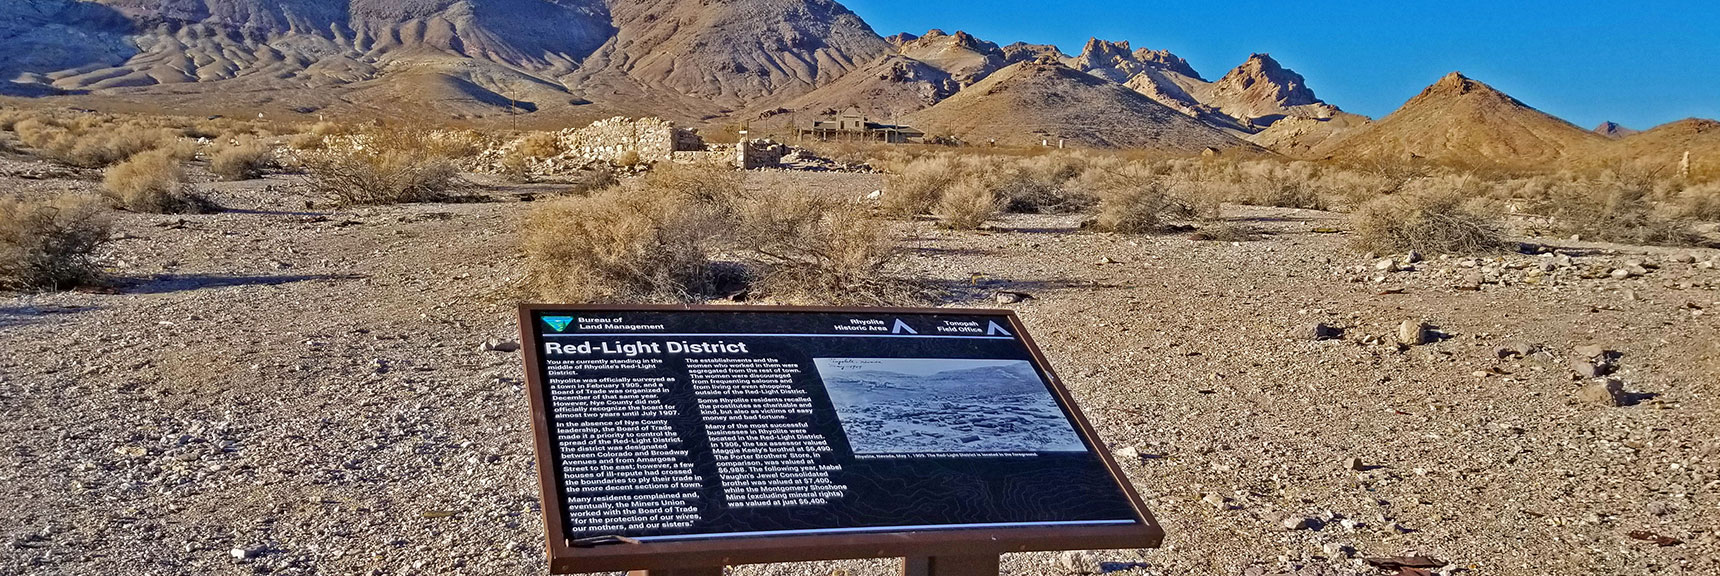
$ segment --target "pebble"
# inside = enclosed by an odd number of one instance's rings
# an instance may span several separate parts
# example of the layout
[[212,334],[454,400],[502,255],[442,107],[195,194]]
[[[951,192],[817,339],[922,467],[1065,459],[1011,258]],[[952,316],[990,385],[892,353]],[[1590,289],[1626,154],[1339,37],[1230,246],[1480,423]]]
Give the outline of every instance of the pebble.
[[1362,459],[1360,458],[1349,458],[1344,461],[1344,465],[1346,469],[1354,471],[1363,471],[1366,467]]
[[1575,355],[1580,358],[1592,359],[1599,358],[1610,355],[1610,351],[1604,347],[1599,345],[1586,345],[1575,348]]
[[1003,291],[995,292],[994,301],[999,305],[1005,305],[1018,303],[1033,298],[1031,295],[1019,292]]
[[242,561],[250,559],[256,555],[256,551],[251,549],[239,548],[234,548],[230,550],[230,554],[235,560]]
[[1310,523],[1309,519],[1305,517],[1291,517],[1284,519],[1283,524],[1287,530],[1302,530],[1308,528]]
[[1622,268],[1618,268],[1611,271],[1610,275],[1612,278],[1621,280],[1630,278],[1632,274],[1630,270]]
[[1395,272],[1399,270],[1399,263],[1394,259],[1383,259],[1376,262],[1374,265],[1375,271],[1386,272]]
[[1227,509],[1226,498],[1220,494],[1216,493],[1208,493],[1202,499],[1202,501],[1220,510]]
[[1117,460],[1121,462],[1137,462],[1141,460],[1141,455],[1138,449],[1133,446],[1128,446],[1115,451],[1114,455]]
[[1322,545],[1322,550],[1329,558],[1345,558],[1349,557],[1354,553],[1354,549],[1347,545],[1340,543],[1333,542]]
[[1695,262],[1697,258],[1693,255],[1688,253],[1682,253],[1675,256],[1671,259],[1675,262],[1685,264],[1690,264]]

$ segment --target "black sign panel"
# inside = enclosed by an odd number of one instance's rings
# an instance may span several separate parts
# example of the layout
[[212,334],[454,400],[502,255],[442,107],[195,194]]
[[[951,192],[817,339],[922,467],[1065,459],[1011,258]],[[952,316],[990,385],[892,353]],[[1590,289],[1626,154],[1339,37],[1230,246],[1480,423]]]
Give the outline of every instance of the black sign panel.
[[752,309],[746,308],[649,309],[528,307],[522,313],[539,426],[540,472],[546,478],[546,514],[568,542],[578,544],[620,535],[648,544],[718,539],[1011,528],[1138,526],[1151,522],[1119,480],[1072,404],[1010,313],[993,311]]

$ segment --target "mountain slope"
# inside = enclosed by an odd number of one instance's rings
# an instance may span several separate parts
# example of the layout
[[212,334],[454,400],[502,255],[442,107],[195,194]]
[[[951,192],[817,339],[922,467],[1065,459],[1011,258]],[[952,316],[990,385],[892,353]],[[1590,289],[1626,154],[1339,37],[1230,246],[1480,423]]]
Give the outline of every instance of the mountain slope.
[[1698,118],[1689,118],[1654,127],[1650,129],[1623,137],[1610,143],[1611,157],[1662,175],[1675,175],[1687,152],[1691,173],[1707,178],[1720,177],[1720,121]]
[[1227,148],[1250,145],[1113,82],[1093,76],[1055,62],[1023,62],[1006,67],[927,110],[909,116],[909,123],[929,133],[951,135],[976,144],[994,139],[1003,145],[1031,145],[1047,140],[1054,144],[1060,139],[1082,146],[1197,151],[1208,147]]
[[[480,114],[507,108],[510,101],[532,100],[527,109],[584,107],[698,118],[767,98],[792,97],[829,82],[884,53],[889,48],[859,17],[832,0],[651,0],[623,2],[600,0],[93,0],[10,0],[0,4],[0,41],[30,48],[31,55],[0,56],[0,77],[10,93],[71,92],[186,103],[201,89],[225,104],[300,101],[365,109],[374,98],[429,107],[419,110]],[[402,82],[377,81],[400,73]]]
[[1549,163],[1595,153],[1607,139],[1533,108],[1489,86],[1454,72],[1432,85],[1391,114],[1365,128],[1315,149],[1314,154],[1350,160],[1396,161],[1419,158],[1439,164],[1519,168],[1540,167]]

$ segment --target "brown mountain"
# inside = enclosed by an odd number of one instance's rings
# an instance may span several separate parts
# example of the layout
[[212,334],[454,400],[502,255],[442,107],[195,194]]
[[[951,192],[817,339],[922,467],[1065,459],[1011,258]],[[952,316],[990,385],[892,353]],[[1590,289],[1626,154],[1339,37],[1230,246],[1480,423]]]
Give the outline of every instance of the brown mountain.
[[1595,128],[1594,132],[1603,136],[1616,139],[1639,133],[1640,131],[1625,127],[1612,121],[1606,121]]
[[908,116],[911,124],[930,133],[953,136],[974,144],[994,139],[1001,145],[1032,145],[1047,141],[1054,145],[1061,139],[1074,146],[1130,148],[1194,151],[1209,147],[1257,149],[1241,140],[1169,108],[1123,86],[1055,62],[1036,61],[1013,64],[928,109]]
[[1698,118],[1691,118],[1661,125],[1611,142],[1612,156],[1641,168],[1663,175],[1674,174],[1688,152],[1692,173],[1708,175],[1720,175],[1720,121]]
[[0,56],[1,92],[29,94],[55,91],[190,108],[204,95],[226,106],[351,109],[400,108],[468,114],[494,113],[519,100],[527,110],[560,109],[565,112],[639,111],[686,117],[708,116],[767,98],[792,97],[829,82],[890,49],[860,18],[833,0],[645,0],[625,3],[591,0],[8,0],[0,3],[0,41],[33,54]]
[[1543,167],[1551,163],[1592,154],[1607,142],[1605,138],[1533,108],[1489,86],[1454,72],[1433,84],[1396,111],[1366,127],[1314,149],[1314,154],[1342,159],[1397,161],[1416,158],[1439,164],[1520,168]]

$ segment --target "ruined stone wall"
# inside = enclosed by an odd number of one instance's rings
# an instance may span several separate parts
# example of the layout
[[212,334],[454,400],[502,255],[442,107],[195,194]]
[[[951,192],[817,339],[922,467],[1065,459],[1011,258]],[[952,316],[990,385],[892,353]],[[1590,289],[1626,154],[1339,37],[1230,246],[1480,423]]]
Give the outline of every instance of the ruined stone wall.
[[741,169],[751,169],[765,167],[775,167],[779,165],[784,155],[788,152],[788,148],[782,144],[771,140],[761,139],[743,141],[737,145],[736,162]]
[[559,141],[563,149],[575,156],[597,161],[613,161],[623,158],[629,152],[636,152],[641,161],[671,160],[673,152],[685,150],[702,150],[704,146],[701,138],[693,131],[677,128],[669,121],[653,117],[634,119],[616,117],[595,122],[584,128],[564,131],[559,134]]

